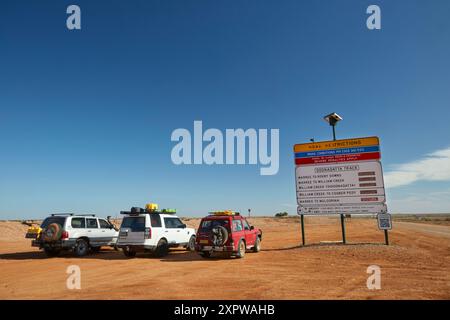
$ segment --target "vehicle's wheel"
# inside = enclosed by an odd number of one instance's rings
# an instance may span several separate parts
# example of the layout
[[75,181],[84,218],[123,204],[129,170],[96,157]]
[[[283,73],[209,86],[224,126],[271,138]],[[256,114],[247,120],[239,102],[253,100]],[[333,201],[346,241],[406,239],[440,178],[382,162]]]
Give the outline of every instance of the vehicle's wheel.
[[136,255],[136,251],[135,251],[129,247],[124,247],[122,250],[125,256],[128,257],[135,257]]
[[243,258],[245,255],[246,249],[246,245],[244,241],[242,240],[240,240],[238,246],[238,251],[236,255],[237,258]]
[[44,250],[45,254],[49,257],[53,257],[58,256],[61,250],[60,249],[50,248],[44,248]]
[[211,230],[210,237],[211,240],[215,246],[220,246],[225,245],[225,244],[227,241],[229,236],[228,232],[226,228],[222,226],[219,226],[215,227]]
[[256,239],[255,244],[253,248],[253,252],[259,252],[261,249],[261,241],[260,237],[256,237],[258,238]]
[[196,239],[194,235],[190,237],[190,239],[188,244],[186,248],[189,251],[195,251],[195,243]]
[[204,258],[210,258],[211,256],[211,252],[205,251],[201,252],[199,252],[199,255]]
[[75,246],[74,251],[75,255],[79,257],[81,257],[87,255],[89,251],[89,246],[88,242],[84,239],[78,239]]
[[163,257],[167,255],[169,249],[167,241],[164,239],[160,239],[157,245],[156,249],[154,253],[156,257]]
[[62,226],[56,223],[52,223],[46,227],[45,230],[43,230],[42,234],[44,241],[50,242],[52,241],[56,241],[60,239],[62,234]]

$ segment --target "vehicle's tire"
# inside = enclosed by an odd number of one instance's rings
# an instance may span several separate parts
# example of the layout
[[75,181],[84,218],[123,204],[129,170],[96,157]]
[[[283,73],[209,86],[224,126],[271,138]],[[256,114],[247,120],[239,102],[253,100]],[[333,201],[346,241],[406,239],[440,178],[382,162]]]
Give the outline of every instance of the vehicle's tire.
[[136,251],[133,250],[129,247],[124,247],[122,250],[125,256],[128,257],[135,257],[136,255]]
[[260,251],[261,249],[261,240],[259,236],[258,236],[255,242],[255,244],[253,248],[253,252],[255,252],[255,253]]
[[199,252],[199,255],[204,258],[210,258],[211,256],[211,252],[205,251],[201,252]]
[[44,241],[49,242],[56,241],[60,239],[62,234],[62,227],[60,224],[54,223],[49,224],[42,233]]
[[49,247],[45,248],[44,249],[45,254],[49,257],[54,257],[58,256],[61,250],[60,249],[52,248],[47,248]]
[[229,236],[228,231],[225,227],[221,226],[220,226],[213,228],[211,231],[210,238],[215,246],[220,246],[224,245],[227,241]]
[[190,239],[187,246],[186,245],[186,250],[191,252],[195,251],[195,244],[196,238],[193,234]]
[[78,239],[74,248],[74,252],[77,257],[81,257],[87,255],[89,252],[89,242],[84,239]]
[[157,257],[163,257],[167,255],[168,253],[169,248],[168,245],[167,240],[163,239],[160,239],[155,250],[154,255]]
[[245,241],[241,239],[239,242],[238,247],[238,251],[236,255],[237,258],[244,258],[246,250],[246,246]]

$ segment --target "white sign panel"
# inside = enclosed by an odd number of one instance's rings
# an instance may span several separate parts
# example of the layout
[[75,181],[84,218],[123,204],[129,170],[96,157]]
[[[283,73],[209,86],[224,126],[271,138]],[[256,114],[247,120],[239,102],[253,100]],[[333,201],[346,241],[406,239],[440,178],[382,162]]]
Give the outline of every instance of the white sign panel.
[[[301,165],[296,167],[297,202],[300,207],[304,207],[312,213],[317,212],[332,211],[339,207],[340,212],[349,213],[380,213],[381,208],[384,208],[385,198],[385,194],[382,170],[381,165],[379,161],[363,161],[359,162],[327,164],[321,165]],[[347,206],[348,210],[344,211],[343,206]],[[316,207],[330,207],[328,208],[314,208]]]
[[377,215],[378,226],[380,230],[391,230],[392,228],[392,224],[391,215],[386,213],[381,213]]
[[371,205],[353,205],[331,206],[298,206],[297,212],[299,215],[304,214],[337,214],[341,213],[352,214],[370,214],[380,212],[387,212],[387,208],[385,204],[373,204]]

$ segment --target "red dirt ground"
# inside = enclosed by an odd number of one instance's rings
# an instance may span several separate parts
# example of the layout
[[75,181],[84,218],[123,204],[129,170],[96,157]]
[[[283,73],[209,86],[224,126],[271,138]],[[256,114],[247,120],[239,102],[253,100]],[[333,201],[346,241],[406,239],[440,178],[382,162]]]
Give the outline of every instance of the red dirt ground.
[[[347,219],[347,245],[328,242],[341,240],[340,220],[329,217],[307,217],[306,222],[307,247],[299,247],[301,236],[298,218],[251,218],[251,223],[263,229],[262,251],[258,253],[247,253],[244,259],[204,259],[195,254],[176,249],[162,259],[143,254],[133,259],[125,258],[122,253],[107,249],[83,258],[76,258],[67,253],[57,258],[47,258],[44,253],[30,246],[30,240],[23,238],[27,227],[17,222],[0,222],[0,299],[237,299],[450,299],[450,226],[405,222],[394,222],[394,228],[390,233],[391,246],[383,246],[384,236],[377,228],[375,219],[355,218]],[[78,265],[81,269],[81,290],[66,289],[66,268],[70,265]],[[381,269],[381,290],[369,290],[366,286],[368,275],[366,271],[369,265],[378,265]],[[199,219],[188,219],[186,223],[197,228]]]

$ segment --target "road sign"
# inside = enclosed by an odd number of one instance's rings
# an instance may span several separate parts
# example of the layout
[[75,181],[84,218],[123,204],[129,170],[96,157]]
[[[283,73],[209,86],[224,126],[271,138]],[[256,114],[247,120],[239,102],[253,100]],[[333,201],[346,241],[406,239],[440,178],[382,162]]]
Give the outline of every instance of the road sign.
[[366,161],[368,162],[349,163],[325,165],[301,166],[296,166],[297,200],[299,206],[333,205],[364,204],[385,203],[385,195],[381,165],[378,161]]
[[387,213],[379,213],[377,216],[379,230],[391,230],[392,228],[392,222],[391,215]]
[[317,142],[298,144],[294,145],[294,152],[303,152],[325,150],[343,148],[347,148],[362,147],[379,145],[379,141],[378,137],[369,137],[365,138],[346,139],[329,141]]
[[380,159],[379,139],[376,137],[370,137],[368,138],[350,139],[312,143],[298,144],[294,146],[295,161],[296,165],[318,164],[325,163],[352,162],[357,161],[376,160]]
[[294,145],[294,151],[296,167],[296,185],[298,209],[298,214],[340,214],[345,213],[356,214],[387,213],[382,169],[380,161],[381,156],[378,137],[360,138],[298,144]]
[[310,215],[316,214],[320,215],[321,214],[335,214],[339,213],[354,214],[371,214],[375,212],[386,212],[387,208],[385,204],[379,203],[378,204],[366,205],[358,205],[354,204],[350,205],[332,206],[298,206],[297,210],[297,214],[301,215],[304,214],[312,214]]

